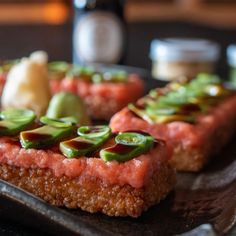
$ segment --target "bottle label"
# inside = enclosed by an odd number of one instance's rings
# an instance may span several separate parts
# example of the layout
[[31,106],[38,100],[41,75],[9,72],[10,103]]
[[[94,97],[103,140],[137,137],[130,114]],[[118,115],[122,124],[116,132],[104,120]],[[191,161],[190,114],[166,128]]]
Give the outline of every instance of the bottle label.
[[77,22],[75,25],[73,42],[74,40],[74,48],[76,56],[80,62],[85,62],[108,63],[117,63],[120,59],[122,55],[123,47],[123,31],[122,24],[119,18],[115,15],[109,12],[99,11],[91,12],[83,16],[78,18]]

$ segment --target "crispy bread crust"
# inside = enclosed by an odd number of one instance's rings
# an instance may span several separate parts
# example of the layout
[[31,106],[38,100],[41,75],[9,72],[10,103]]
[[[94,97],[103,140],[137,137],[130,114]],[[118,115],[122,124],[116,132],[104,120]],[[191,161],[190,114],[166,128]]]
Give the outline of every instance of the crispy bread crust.
[[147,210],[151,206],[158,203],[162,199],[174,188],[175,182],[175,172],[169,164],[165,163],[160,166],[159,170],[156,171],[146,186],[142,188],[134,188],[129,185],[120,186],[118,185],[110,185],[97,178],[86,177],[80,178],[71,178],[66,176],[60,177],[55,177],[50,169],[41,169],[37,168],[33,169],[29,169],[12,166],[5,164],[0,164],[0,178],[32,193],[53,205],[60,206],[64,206],[68,208],[79,208],[92,213],[101,212],[111,216],[129,216],[136,217],[140,216],[142,212]]
[[236,126],[235,120],[236,116],[234,117],[232,117],[225,122],[224,124],[220,124],[218,128],[213,132],[209,135],[208,142],[198,150],[196,149],[187,149],[180,145],[175,147],[173,156],[170,160],[171,165],[179,171],[186,171],[197,172],[203,169],[210,161],[213,157],[221,151],[224,146],[230,139],[234,135]]

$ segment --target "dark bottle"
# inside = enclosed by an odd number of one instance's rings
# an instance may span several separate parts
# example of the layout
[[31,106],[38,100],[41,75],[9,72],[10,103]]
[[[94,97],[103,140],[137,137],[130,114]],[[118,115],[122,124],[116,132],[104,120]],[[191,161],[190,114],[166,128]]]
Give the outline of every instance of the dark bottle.
[[125,42],[125,38],[124,9],[124,0],[74,0],[74,6],[75,12],[73,38],[73,59],[74,63],[110,63],[114,64],[116,63],[120,63],[122,59],[124,54]]

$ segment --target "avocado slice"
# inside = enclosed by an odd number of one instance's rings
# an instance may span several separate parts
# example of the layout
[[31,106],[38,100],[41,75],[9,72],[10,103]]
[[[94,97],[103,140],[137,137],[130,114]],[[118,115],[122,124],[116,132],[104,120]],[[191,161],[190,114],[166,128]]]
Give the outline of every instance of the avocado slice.
[[126,133],[121,133],[116,136],[115,139],[116,144],[110,147],[102,149],[99,154],[100,154],[101,159],[105,161],[112,161],[114,160],[119,162],[123,162],[128,161],[142,154],[147,152],[153,147],[154,143],[154,138],[150,136],[143,135],[135,132],[124,132]]
[[111,134],[111,130],[108,126],[102,125],[98,126],[81,126],[77,131],[78,135],[80,136],[73,139],[64,141],[60,143],[60,149],[61,151],[66,157],[71,158],[76,158],[89,154],[94,151],[108,140],[112,133]]
[[53,96],[49,104],[48,110],[47,111],[46,116],[50,118],[56,119],[64,117],[73,117],[79,125],[89,125],[91,122],[89,117],[88,117],[86,109],[82,99],[78,96],[72,93],[66,92],[62,92]]
[[[24,131],[20,133],[20,140],[22,147],[26,149],[33,148],[37,149],[41,148],[45,148],[49,147],[66,138],[71,136],[75,133],[76,129],[76,126],[73,120],[69,123],[68,119],[64,118],[56,120],[52,118],[50,122],[49,123],[50,118],[45,119],[45,117],[42,117],[40,121],[45,124],[46,122],[47,124],[41,127],[32,130],[26,131]],[[63,125],[64,122],[64,127]]]
[[64,141],[60,143],[60,149],[63,154],[68,158],[76,158],[87,155],[88,154],[94,151],[106,141],[107,139],[105,140],[101,138],[87,138],[79,136],[73,139]]
[[36,117],[35,113],[33,111],[26,109],[20,109],[10,108],[5,110],[0,113],[0,135],[6,135],[13,136],[18,134],[22,131],[30,127],[34,121]]

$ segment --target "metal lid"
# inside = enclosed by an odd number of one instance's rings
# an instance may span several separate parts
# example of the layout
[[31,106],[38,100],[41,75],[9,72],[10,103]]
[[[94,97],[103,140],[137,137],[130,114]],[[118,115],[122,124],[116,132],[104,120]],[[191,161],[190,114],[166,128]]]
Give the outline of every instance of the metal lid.
[[150,56],[152,60],[157,60],[162,59],[160,60],[181,61],[217,61],[219,57],[220,52],[220,48],[218,44],[212,41],[207,40],[203,39],[195,39],[175,38],[168,38],[164,39],[159,39],[161,40],[156,39],[151,42],[151,47]]

